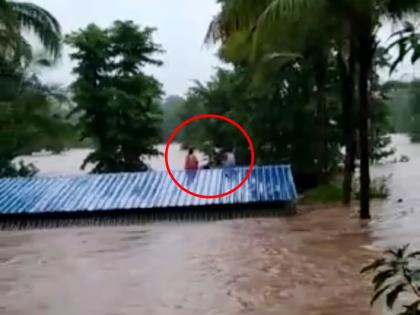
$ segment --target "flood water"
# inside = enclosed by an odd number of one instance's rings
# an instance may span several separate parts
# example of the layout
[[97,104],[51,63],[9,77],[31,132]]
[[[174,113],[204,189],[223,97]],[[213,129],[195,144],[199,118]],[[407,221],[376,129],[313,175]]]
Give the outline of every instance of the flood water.
[[60,314],[118,315],[145,314],[149,315],[232,314],[293,314],[379,314],[381,310],[369,308],[370,290],[367,279],[360,276],[359,270],[384,247],[411,242],[420,249],[420,231],[417,227],[420,217],[420,204],[416,184],[420,179],[420,146],[411,145],[405,137],[397,136],[398,153],[410,155],[410,163],[388,164],[374,169],[375,176],[392,173],[390,199],[384,202],[375,203],[373,220],[368,224],[359,222],[353,210],[336,208],[301,209],[299,214],[292,217],[236,220],[204,223],[153,224],[131,227],[73,228],[11,232],[7,231],[0,232],[0,314],[20,315],[24,314],[45,315]]
[[[63,175],[86,174],[93,168],[91,164],[86,165],[85,169],[81,169],[84,160],[92,150],[90,149],[72,149],[59,154],[42,154],[27,156],[23,156],[16,159],[17,160],[22,160],[26,163],[33,163],[39,170],[39,176],[58,175]],[[179,170],[184,168],[184,159],[187,153],[185,150],[182,150],[180,145],[175,143],[170,146],[168,152],[168,163],[172,170]],[[160,171],[166,170],[164,157],[165,145],[160,145],[156,147],[161,154],[160,155],[148,158],[145,161],[153,170]],[[200,163],[204,162],[204,156],[199,152],[195,152]]]

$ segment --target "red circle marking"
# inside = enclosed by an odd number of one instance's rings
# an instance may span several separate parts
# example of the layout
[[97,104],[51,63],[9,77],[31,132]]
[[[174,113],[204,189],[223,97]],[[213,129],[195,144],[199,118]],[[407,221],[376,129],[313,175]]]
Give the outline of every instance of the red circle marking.
[[[202,115],[194,116],[188,119],[183,122],[173,131],[168,140],[166,145],[164,157],[165,157],[165,165],[169,175],[172,180],[176,185],[179,188],[185,192],[195,197],[209,199],[220,198],[231,194],[240,188],[249,178],[253,169],[255,156],[254,155],[254,149],[253,144],[250,138],[245,129],[233,120],[224,116],[215,114],[204,114]],[[176,135],[183,127],[192,122],[198,120],[205,118],[213,118],[221,120],[228,122],[240,130],[245,137],[248,142],[250,148],[251,154],[251,161],[246,175],[239,184],[230,190],[224,193],[215,195],[205,195],[196,193],[191,191],[183,186],[177,181],[172,172],[169,165],[168,158],[169,148],[173,140]]]

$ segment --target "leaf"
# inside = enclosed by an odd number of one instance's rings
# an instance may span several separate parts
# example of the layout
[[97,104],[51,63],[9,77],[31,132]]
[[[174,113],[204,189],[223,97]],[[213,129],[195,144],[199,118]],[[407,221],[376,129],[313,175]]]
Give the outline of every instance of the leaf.
[[410,22],[409,21],[405,21],[404,24],[404,31],[409,32],[413,32],[415,30],[415,26]]
[[28,2],[18,2],[10,1],[10,5],[20,23],[23,27],[32,31],[39,39],[42,44],[51,55],[52,55],[53,59],[57,59],[60,55],[62,46],[61,39],[61,30],[60,25],[56,18],[46,10],[39,6]]
[[415,258],[419,256],[420,256],[420,251],[413,251],[415,252],[411,252],[408,256],[407,254],[407,258]]
[[370,302],[371,307],[377,299],[386,291],[393,286],[391,285],[393,284],[390,284],[383,287],[383,288],[375,292],[375,293]]
[[400,258],[404,257],[404,255],[409,246],[409,244],[405,244],[404,246],[394,249],[389,249],[384,252],[385,254],[394,256],[396,258]]
[[391,64],[389,72],[392,73],[401,62],[402,62],[406,55],[408,51],[406,47],[406,42],[402,40],[401,40],[397,43],[399,46],[399,53],[397,59]]
[[386,299],[386,303],[388,307],[388,308],[392,309],[395,302],[398,297],[399,294],[405,291],[405,287],[408,285],[405,283],[400,283],[392,290],[387,294]]
[[375,270],[380,267],[386,264],[386,260],[385,258],[381,258],[376,260],[370,264],[364,267],[364,268],[359,272],[363,274],[364,273],[373,270]]
[[392,269],[388,269],[381,272],[380,272],[373,278],[372,282],[374,285],[374,289],[375,291],[379,289],[385,282],[387,280],[394,276],[397,272],[397,270]]
[[397,250],[397,253],[399,258],[403,258],[404,257],[407,250],[410,244],[405,244],[405,245]]
[[418,309],[420,304],[420,300],[418,300],[414,302],[413,303],[408,305],[404,305],[405,311],[405,312],[399,314],[404,315],[417,315],[419,314],[419,310]]

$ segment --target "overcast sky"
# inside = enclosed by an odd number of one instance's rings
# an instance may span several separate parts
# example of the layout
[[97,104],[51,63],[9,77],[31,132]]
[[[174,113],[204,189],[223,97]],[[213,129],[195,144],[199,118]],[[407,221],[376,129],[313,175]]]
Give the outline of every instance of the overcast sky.
[[[166,51],[162,58],[164,63],[163,67],[147,69],[153,74],[163,83],[166,94],[184,94],[191,84],[191,80],[197,79],[201,81],[206,81],[219,63],[215,55],[215,49],[203,46],[203,41],[209,21],[219,10],[214,0],[31,0],[35,3],[49,10],[60,22],[65,33],[82,28],[92,22],[104,27],[109,26],[115,19],[126,20],[132,20],[139,25],[156,27],[155,41],[161,44]],[[68,56],[69,50],[66,48],[61,62],[53,69],[42,75],[48,81],[65,85],[69,84],[73,79],[71,74],[72,64]],[[413,68],[407,61],[393,77],[398,78],[410,79],[413,75]],[[380,32],[380,37],[384,40],[389,36],[390,28],[388,27]],[[387,74],[383,73],[382,80],[387,79]]]
[[[161,57],[165,64],[159,68],[151,68],[147,71],[152,73],[163,83],[165,92],[169,94],[184,94],[193,79],[206,81],[219,63],[215,55],[216,49],[203,46],[203,41],[209,21],[219,10],[214,0],[31,0],[35,3],[49,10],[60,22],[65,33],[82,28],[93,22],[106,28],[115,20],[132,20],[139,25],[157,27],[154,38],[157,43],[161,44],[166,52]],[[73,65],[68,56],[69,49],[66,48],[62,59],[56,67],[42,75],[48,81],[63,84],[69,84],[73,79],[71,71]]]

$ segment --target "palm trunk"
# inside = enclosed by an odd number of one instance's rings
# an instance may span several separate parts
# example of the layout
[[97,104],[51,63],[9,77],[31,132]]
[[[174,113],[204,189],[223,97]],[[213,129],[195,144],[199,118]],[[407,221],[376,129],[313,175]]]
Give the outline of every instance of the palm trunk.
[[359,129],[360,161],[360,219],[370,219],[370,179],[369,164],[370,160],[369,131],[369,115],[370,111],[369,106],[369,76],[372,62],[374,46],[373,36],[367,35],[369,36],[363,35],[359,40],[359,104]]
[[343,192],[342,201],[343,205],[350,205],[351,201],[353,176],[355,168],[356,146],[356,134],[355,111],[354,105],[355,101],[355,48],[352,44],[347,66],[341,55],[338,56],[338,60],[340,72],[340,79],[342,84],[341,89],[342,116],[343,130],[343,136],[345,148],[344,171],[344,175],[342,187]]

